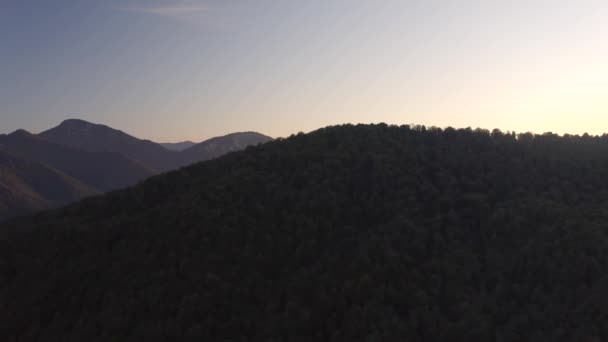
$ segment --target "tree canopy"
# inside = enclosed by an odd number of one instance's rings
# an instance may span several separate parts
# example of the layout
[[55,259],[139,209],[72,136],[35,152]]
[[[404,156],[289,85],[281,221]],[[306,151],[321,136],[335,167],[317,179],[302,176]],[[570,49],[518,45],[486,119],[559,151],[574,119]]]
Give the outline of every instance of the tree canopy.
[[149,179],[137,186],[82,201],[68,207],[9,222],[0,228],[0,339],[7,341],[508,341],[608,341],[608,150],[608,137],[515,134],[509,132],[379,124],[330,127],[257,146]]

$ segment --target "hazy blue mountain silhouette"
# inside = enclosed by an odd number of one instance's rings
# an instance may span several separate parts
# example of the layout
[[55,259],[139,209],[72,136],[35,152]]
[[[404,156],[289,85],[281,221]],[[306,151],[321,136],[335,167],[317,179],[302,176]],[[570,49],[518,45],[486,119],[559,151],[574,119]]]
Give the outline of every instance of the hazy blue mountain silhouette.
[[19,130],[8,135],[0,135],[0,146],[16,155],[35,161],[43,163],[72,177],[102,192],[118,189],[134,184],[154,174],[153,170],[116,152],[93,152],[75,148],[50,141],[41,136],[35,135],[23,130]]
[[211,159],[227,153],[240,150],[250,145],[266,142],[273,139],[264,135],[253,132],[234,133],[221,137],[214,138],[195,144],[190,142],[182,143],[181,147],[192,145],[182,151],[170,150],[160,144],[147,140],[139,139],[121,131],[104,125],[96,124],[77,119],[71,119],[63,121],[59,126],[40,133],[41,136],[53,142],[72,147],[97,152],[118,152],[129,158],[138,162],[157,172],[167,171],[200,161]]
[[238,132],[219,137],[212,138],[195,145],[181,152],[182,155],[187,164],[215,158],[228,153],[245,149],[246,147],[268,142],[272,140],[272,138],[256,132]]
[[169,143],[160,143],[160,145],[171,151],[175,151],[180,152],[195,145],[196,145],[196,143],[191,141],[183,141],[185,142]]
[[59,126],[40,133],[41,136],[51,141],[64,145],[95,152],[118,152],[131,159],[137,161],[158,172],[166,171],[177,167],[183,165],[178,154],[163,147],[159,144],[148,140],[144,140],[136,138],[122,131],[100,124],[94,124],[83,120],[75,119],[64,120]]
[[95,189],[63,173],[44,164],[22,158],[0,148],[0,221],[8,218],[58,206],[98,193]]
[[32,212],[71,202],[88,195],[105,192],[133,185],[149,176],[200,161],[211,159],[226,153],[236,151],[255,144],[268,141],[269,137],[253,132],[237,133],[210,139],[199,144],[184,141],[180,148],[189,147],[184,151],[172,151],[152,141],[139,139],[116,129],[103,125],[90,123],[80,119],[70,119],[53,128],[36,135],[23,130],[18,130],[8,135],[0,135],[0,147],[5,154],[13,157],[3,159],[6,165],[0,165],[3,172],[0,179],[0,219]]

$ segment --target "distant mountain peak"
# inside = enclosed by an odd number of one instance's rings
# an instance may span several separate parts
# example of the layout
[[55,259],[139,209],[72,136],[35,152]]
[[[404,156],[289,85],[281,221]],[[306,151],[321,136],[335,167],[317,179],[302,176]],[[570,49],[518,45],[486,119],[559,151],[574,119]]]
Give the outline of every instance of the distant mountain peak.
[[273,140],[272,138],[257,132],[248,131],[246,132],[240,132],[232,133],[222,136],[212,138],[195,145],[183,151],[183,153],[187,159],[192,163],[198,161],[211,159],[230,152],[241,150],[249,146],[267,142]]
[[180,165],[177,154],[176,155],[157,144],[148,140],[141,140],[122,131],[102,124],[91,123],[80,119],[69,119],[64,121],[58,126],[43,132],[39,135],[45,138],[56,143],[93,152],[117,152],[152,169],[156,172],[170,170]]
[[65,125],[93,125],[93,123],[80,119],[72,118],[74,119],[67,119],[63,121],[60,125],[60,126]]
[[62,123],[55,128],[61,130],[76,131],[80,131],[84,132],[92,130],[103,131],[118,131],[111,128],[107,126],[100,124],[93,123],[80,119],[65,119]]
[[173,143],[161,143],[160,145],[171,151],[175,151],[180,152],[195,145],[196,145],[196,143],[188,140],[189,141],[185,141]]
[[33,134],[23,129],[19,129],[9,134],[8,136],[13,137],[29,137],[33,136]]

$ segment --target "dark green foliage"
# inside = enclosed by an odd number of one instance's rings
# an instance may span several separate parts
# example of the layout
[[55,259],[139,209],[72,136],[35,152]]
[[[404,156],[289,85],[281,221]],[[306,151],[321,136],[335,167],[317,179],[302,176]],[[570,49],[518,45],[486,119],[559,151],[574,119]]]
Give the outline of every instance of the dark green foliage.
[[138,186],[87,200],[66,208],[11,222],[0,229],[0,340],[10,341],[502,341],[608,341],[608,180],[608,137],[503,134],[496,131],[360,125],[333,127],[255,147],[150,179]]

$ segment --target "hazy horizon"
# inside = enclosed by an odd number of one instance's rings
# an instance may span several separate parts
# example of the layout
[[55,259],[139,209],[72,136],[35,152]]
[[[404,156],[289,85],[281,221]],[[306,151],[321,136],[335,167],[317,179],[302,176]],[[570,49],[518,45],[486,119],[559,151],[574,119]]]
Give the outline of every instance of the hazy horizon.
[[[220,132],[215,135],[208,136],[201,139],[193,139],[172,140],[168,141],[151,139],[144,136],[139,136],[133,133],[107,123],[88,121],[93,124],[103,125],[113,129],[119,130],[138,139],[147,140],[160,144],[168,144],[191,143],[196,144],[212,138],[218,137],[234,133],[255,132],[268,136],[273,139],[283,138],[300,133],[310,133],[319,129],[333,126],[348,125],[372,125],[383,124],[400,126],[405,125],[414,126],[423,125],[429,128],[436,127],[442,129],[452,128],[455,129],[484,129],[490,131],[498,129],[505,133],[509,133],[513,132],[517,134],[524,133],[540,134],[548,133],[557,134],[561,136],[566,135],[576,135],[581,136],[586,133],[595,136],[601,136],[608,133],[608,132],[594,133],[584,132],[580,133],[545,131],[532,131],[528,130],[524,131],[508,130],[504,130],[499,127],[459,126],[446,125],[442,126],[434,125],[426,125],[419,123],[411,122],[393,123],[381,121],[375,122],[362,122],[356,123],[350,122],[338,123],[317,127],[307,131],[296,131],[280,136],[273,136],[261,131],[246,130],[225,132]],[[32,131],[25,128],[18,128],[10,131],[0,132],[0,135],[12,133],[19,130],[24,130],[33,134],[39,134],[48,129],[58,126],[61,122],[40,131]],[[82,120],[81,118],[75,117],[69,117],[64,120]]]
[[61,0],[45,3],[10,0],[0,3],[0,75],[0,114],[3,134],[22,128],[35,133],[57,125],[67,118],[78,118],[120,129],[135,136],[159,142],[198,141],[236,131],[257,131],[275,138],[340,123],[423,124],[429,126],[474,127],[540,133],[601,134],[608,131],[608,98],[603,91],[608,78],[608,50],[606,46],[608,3],[601,1],[382,1],[347,0],[296,2],[203,0],[199,1],[103,1]]

